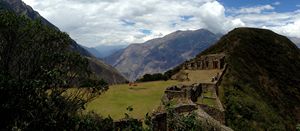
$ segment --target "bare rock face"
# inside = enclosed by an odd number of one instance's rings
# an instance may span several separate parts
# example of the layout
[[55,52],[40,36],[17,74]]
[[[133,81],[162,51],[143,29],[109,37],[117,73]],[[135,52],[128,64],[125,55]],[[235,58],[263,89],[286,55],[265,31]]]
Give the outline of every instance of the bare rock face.
[[121,50],[114,54],[105,58],[104,60],[111,65],[116,68],[126,77],[130,80],[134,80],[141,77],[145,74],[162,73],[187,60],[196,56],[200,52],[206,49],[210,46],[214,44],[219,38],[219,36],[210,32],[210,31],[203,29],[192,31],[177,31],[168,35],[164,37],[151,40],[141,44],[133,44],[122,50]]

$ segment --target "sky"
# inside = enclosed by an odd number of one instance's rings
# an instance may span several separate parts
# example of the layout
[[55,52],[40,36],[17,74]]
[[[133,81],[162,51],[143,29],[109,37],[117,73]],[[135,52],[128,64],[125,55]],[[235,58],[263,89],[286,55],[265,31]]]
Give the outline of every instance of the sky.
[[178,30],[194,30],[204,28],[209,30],[214,33],[220,33],[224,34],[233,29],[239,27],[253,27],[269,29],[281,34],[291,37],[300,37],[300,0],[22,0],[27,4],[40,13],[44,17],[63,31],[67,33],[80,44],[89,47],[94,47],[100,45],[117,45],[135,43],[141,43],[151,39],[161,37]]

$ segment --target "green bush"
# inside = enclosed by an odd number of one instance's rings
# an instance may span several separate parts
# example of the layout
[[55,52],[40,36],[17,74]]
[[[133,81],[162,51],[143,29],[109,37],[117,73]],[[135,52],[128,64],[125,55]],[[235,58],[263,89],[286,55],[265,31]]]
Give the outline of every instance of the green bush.
[[145,74],[142,78],[137,80],[139,82],[143,82],[154,81],[165,80],[163,81],[169,80],[167,79],[169,78],[164,75],[160,73],[155,73],[157,74]]
[[76,116],[73,120],[76,125],[74,129],[80,131],[84,130],[91,131],[110,131],[114,129],[113,125],[113,121],[112,118],[103,118],[101,117],[97,114],[93,112],[88,112],[87,114],[83,114]]

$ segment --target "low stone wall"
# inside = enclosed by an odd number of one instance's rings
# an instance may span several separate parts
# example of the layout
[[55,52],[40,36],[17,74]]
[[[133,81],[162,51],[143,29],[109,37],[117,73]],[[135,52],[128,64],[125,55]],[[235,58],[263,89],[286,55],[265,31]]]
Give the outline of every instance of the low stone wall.
[[202,84],[197,84],[193,85],[193,87],[191,88],[190,95],[190,99],[194,102],[196,102],[199,96],[201,96],[202,92]]
[[221,73],[222,74],[218,74],[220,75],[218,80],[216,84],[216,86],[220,86],[221,83],[223,79],[222,79],[224,75],[225,74],[228,67],[228,66],[229,65],[225,64],[224,68]]
[[223,124],[225,124],[225,112],[223,112],[219,110],[209,106],[202,104],[197,105],[202,109],[208,114],[218,121]]
[[167,113],[163,112],[161,113],[157,113],[152,115],[151,119],[152,125],[152,130],[155,131],[167,131]]
[[192,104],[186,104],[184,105],[178,105],[174,108],[175,112],[180,113],[191,112],[198,109],[196,105]]
[[[153,114],[152,114],[151,118],[152,128],[150,128],[154,131],[165,131],[169,130],[167,128],[167,113],[165,112],[158,112]],[[177,105],[174,109],[175,112],[180,114],[181,113],[191,112],[198,109],[197,105],[191,104],[186,104],[182,105]]]
[[165,93],[167,98],[170,100],[174,98],[185,98],[186,96],[186,92],[184,91],[176,91],[166,90]]
[[185,98],[190,99],[194,102],[198,100],[197,99],[200,95],[201,97],[202,91],[202,84],[194,84],[190,86],[174,86],[170,87],[165,90],[165,94],[163,98],[163,99],[167,99],[166,98],[170,100],[174,98]]

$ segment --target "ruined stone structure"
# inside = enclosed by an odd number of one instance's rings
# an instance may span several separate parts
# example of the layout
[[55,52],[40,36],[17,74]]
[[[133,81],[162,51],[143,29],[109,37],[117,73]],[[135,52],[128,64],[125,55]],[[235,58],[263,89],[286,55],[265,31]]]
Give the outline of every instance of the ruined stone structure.
[[[183,70],[204,70],[217,69],[222,70],[214,77],[213,77],[212,81],[207,83],[197,83],[190,85],[180,85],[168,87],[165,91],[162,100],[163,106],[171,102],[169,101],[176,102],[176,104],[174,108],[177,113],[189,113],[193,112],[197,114],[198,118],[203,122],[209,125],[214,125],[211,127],[219,127],[213,129],[213,130],[221,130],[229,131],[233,130],[225,126],[225,110],[218,96],[219,87],[221,83],[223,75],[226,72],[227,66],[225,62],[225,54],[212,54],[198,57],[189,62],[183,66]],[[167,129],[167,114],[164,110],[159,113],[153,114],[152,118],[153,128],[151,128],[155,131],[159,131],[161,127],[162,129]],[[183,81],[188,79],[189,81],[188,74],[183,74],[186,72],[179,72],[176,76],[175,74],[172,79],[179,79]],[[200,101],[205,99],[211,99],[215,100],[216,105],[211,105],[209,106],[204,104]],[[208,130],[212,130],[212,129],[208,129]]]
[[201,94],[202,92],[202,84],[194,84],[189,86],[184,85],[180,85],[169,87],[165,90],[165,93],[163,97],[162,102],[165,103],[175,98],[182,98],[192,100],[194,103]]
[[152,130],[155,131],[167,131],[167,113],[163,112],[159,113],[157,113],[153,114],[151,119],[152,125]]
[[176,105],[175,109],[174,107],[175,112],[180,113],[178,114],[182,113],[191,112],[198,109],[196,105],[197,104],[182,104],[180,105]]
[[218,121],[223,124],[225,124],[225,112],[211,107],[203,104],[199,104],[198,107],[199,105],[201,109],[202,109],[208,114]]
[[186,63],[183,67],[184,70],[199,70],[216,69],[223,69],[225,66],[225,54],[221,53],[222,54],[216,54],[204,55],[196,58],[191,61]]

